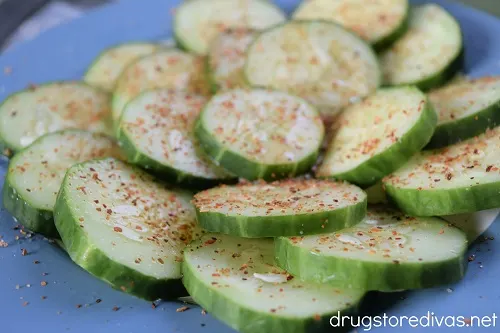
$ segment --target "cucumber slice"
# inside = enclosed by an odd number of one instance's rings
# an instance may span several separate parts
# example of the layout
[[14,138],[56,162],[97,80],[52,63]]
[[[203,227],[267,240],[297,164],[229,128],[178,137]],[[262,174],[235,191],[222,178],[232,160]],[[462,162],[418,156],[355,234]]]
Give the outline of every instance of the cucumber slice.
[[120,158],[121,153],[118,147],[109,137],[99,134],[78,130],[67,130],[59,132],[51,133],[43,136],[14,156],[10,162],[3,189],[3,202],[5,209],[13,215],[16,219],[30,230],[44,235],[50,238],[59,237],[53,221],[53,210],[57,195],[67,169],[77,163],[96,158],[112,156]]
[[196,222],[195,211],[190,202],[191,196],[186,193],[167,189],[164,185],[139,169],[114,159],[110,158],[86,162],[72,167],[67,172],[57,199],[54,212],[55,224],[69,255],[74,262],[95,276],[105,281],[115,288],[149,300],[178,297],[185,293],[180,286],[182,253],[186,244],[201,234]]
[[427,4],[412,9],[410,15],[409,30],[387,50],[381,54],[381,62],[385,84],[390,85],[415,85],[424,91],[441,85],[450,79],[461,69],[463,60],[463,43],[460,25],[446,10],[435,4]]
[[366,195],[367,193],[367,200],[368,204],[388,204],[388,200],[382,183],[381,181],[365,189]]
[[338,183],[326,180],[314,180],[288,180],[266,184],[247,184],[214,188],[195,194],[194,201],[199,223],[206,230],[244,237],[268,237],[302,235],[322,233],[338,230],[354,225],[362,220],[366,213],[367,200],[366,195],[359,187],[346,183]]
[[274,266],[273,253],[273,241],[269,239],[244,239],[226,235],[208,234],[189,246],[184,253],[183,276],[183,283],[196,302],[214,316],[240,332],[247,333],[263,332],[284,333],[325,332],[330,328],[330,318],[335,315],[353,315],[357,309],[357,305],[363,297],[363,291],[337,289],[328,285],[302,282]]
[[336,233],[303,237],[279,238],[275,240],[275,255],[279,266],[302,279],[331,284],[345,288],[356,288],[368,290],[390,291],[431,287],[456,282],[464,276],[467,266],[465,255],[468,243],[465,235],[462,231],[440,219],[432,217],[424,218],[410,217],[396,211],[380,207],[369,209],[366,219],[360,224]]
[[62,250],[66,253],[67,253],[67,251],[64,244],[61,240],[57,238],[58,239],[54,239],[54,244],[56,245]]
[[498,161],[498,157],[500,153],[500,126],[478,137],[470,139],[442,149],[430,150],[416,155],[403,167],[384,179],[385,190],[388,195],[403,211],[416,216],[440,216],[471,212],[500,207],[500,175]]
[[115,46],[106,50],[99,55],[88,69],[84,76],[84,81],[93,86],[111,92],[114,88],[118,78],[127,65],[141,57],[149,55],[157,51],[159,48],[158,44],[150,43],[141,43],[128,43]]
[[381,73],[376,56],[371,47],[354,34],[332,22],[320,21],[291,21],[263,32],[257,37],[248,49],[245,67],[245,75],[248,82],[253,86],[273,88],[290,92],[304,98],[316,106],[328,122],[344,107],[375,91],[381,82]]
[[310,169],[315,162],[324,136],[324,127],[318,112],[301,98],[281,92],[255,89],[257,90],[234,90],[216,95],[206,104],[197,122],[195,132],[200,143],[211,158],[229,171],[239,176],[250,180],[259,179],[271,180],[304,173]]
[[283,22],[286,20],[285,14],[277,7],[273,4],[267,1],[255,0],[213,0],[209,1],[201,0],[191,0],[183,3],[176,11],[173,25],[175,38],[181,47],[191,52],[201,55],[207,54],[211,43],[218,34],[229,28],[246,28],[260,30],[270,27]]
[[466,235],[469,243],[471,244],[491,226],[497,218],[499,214],[499,209],[491,209],[472,213],[460,214],[455,215],[443,216],[442,218],[454,225],[463,231]]
[[212,43],[209,49],[207,60],[208,78],[211,84],[211,88],[214,93],[219,90],[228,90],[236,88],[244,88],[246,84],[243,71],[246,57],[246,50],[256,36],[256,31],[245,29],[232,29],[219,34]]
[[151,90],[140,95],[127,104],[120,121],[118,139],[130,162],[141,166],[165,178],[172,183],[178,183],[200,187],[209,187],[217,184],[222,181],[234,179],[234,177],[221,168],[212,163],[201,150],[194,134],[194,123],[200,111],[207,99],[201,96],[180,92],[164,90]]
[[45,134],[69,128],[77,128],[94,132],[111,133],[109,117],[110,113],[109,106],[109,98],[107,94],[88,85],[80,82],[55,82],[38,86],[34,86],[9,96],[0,106],[0,141],[4,148],[17,151],[29,145],[38,138]]
[[500,77],[486,77],[472,80],[463,80],[433,91],[429,95],[430,100],[434,106],[438,114],[438,124],[433,136],[427,147],[430,148],[439,148],[466,139],[482,134],[486,129],[495,127],[500,124]]
[[124,108],[127,103],[144,91],[159,88],[182,90],[205,95],[208,93],[204,75],[204,59],[191,55],[175,49],[168,49],[139,59],[129,65],[120,76],[116,84],[113,96],[112,107],[113,121],[117,127],[119,119]]
[[349,181],[364,187],[369,187],[377,182],[406,163],[414,154],[418,152],[429,142],[437,122],[437,116],[426,96],[419,89],[412,87],[381,89],[361,102],[348,107],[339,117],[334,125],[334,134],[322,164],[318,168],[316,175],[320,177],[330,177]]
[[353,31],[366,41],[372,44],[375,49],[382,49],[388,46],[401,37],[406,31],[408,24],[409,5],[408,0],[373,0],[369,1],[361,0],[311,0],[302,2],[293,15],[293,19],[304,20],[322,20],[333,21]]

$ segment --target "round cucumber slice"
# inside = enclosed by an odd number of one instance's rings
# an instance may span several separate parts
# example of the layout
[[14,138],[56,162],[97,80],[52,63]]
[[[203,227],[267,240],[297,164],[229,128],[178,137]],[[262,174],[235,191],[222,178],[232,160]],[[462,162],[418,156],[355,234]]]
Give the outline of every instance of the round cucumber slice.
[[243,28],[261,30],[275,25],[284,22],[286,18],[285,14],[277,7],[269,1],[255,0],[213,0],[209,1],[201,0],[191,0],[183,3],[176,11],[174,22],[174,35],[179,45],[183,48],[191,52],[201,55],[207,54],[211,44],[218,34],[227,29],[236,28],[236,29]]
[[308,1],[303,1],[293,15],[293,18],[297,20],[322,20],[333,21],[353,31],[364,40],[372,44],[375,49],[383,49],[399,38],[407,29],[409,6],[408,0],[373,0],[369,1],[361,0],[310,0]]
[[346,183],[341,183],[325,180],[287,180],[266,184],[247,184],[214,188],[195,194],[194,201],[199,223],[206,230],[244,237],[270,237],[315,234],[338,230],[351,226],[361,221],[365,217],[367,202],[366,195],[359,187]]
[[149,55],[155,52],[159,49],[159,45],[154,43],[140,42],[135,43],[128,43],[115,46],[104,51],[97,57],[88,69],[84,76],[84,81],[91,85],[109,92],[112,92],[118,78],[127,65],[141,57]]
[[360,224],[336,233],[301,237],[281,238],[275,239],[275,254],[278,265],[301,279],[330,284],[343,287],[369,290],[390,291],[431,287],[456,282],[464,276],[467,265],[465,254],[468,245],[466,236],[462,231],[440,219],[432,217],[424,218],[409,217],[399,212],[380,207],[369,209],[366,219]]
[[495,127],[500,124],[500,77],[486,77],[482,78],[469,80],[463,80],[433,91],[429,93],[429,97],[438,114],[438,123],[433,136],[427,147],[430,148],[439,148],[466,139],[482,134],[486,129]]
[[130,162],[141,166],[163,177],[171,183],[178,183],[200,187],[209,187],[217,184],[221,181],[235,179],[228,172],[212,163],[201,150],[194,134],[194,123],[207,99],[204,97],[187,93],[164,90],[151,90],[140,95],[127,104],[120,121],[118,139]]
[[213,160],[229,171],[243,178],[251,180],[258,179],[271,180],[301,174],[309,170],[315,162],[324,136],[324,127],[318,112],[301,98],[281,92],[255,89],[257,90],[234,90],[216,95],[207,103],[200,115],[195,131],[198,139],[204,149]]
[[14,151],[18,151],[27,146],[41,136],[45,134],[69,128],[76,128],[96,132],[111,134],[109,100],[108,94],[83,83],[69,82],[56,82],[32,87],[9,96],[0,106],[0,141],[4,147]]
[[209,234],[189,246],[184,252],[183,283],[193,299],[211,314],[233,328],[244,333],[264,332],[287,333],[326,332],[330,327],[330,318],[335,315],[354,315],[363,296],[363,291],[337,289],[329,285],[302,282],[274,266],[273,253],[273,241],[269,239],[245,239],[227,235]]
[[204,75],[204,59],[191,55],[175,49],[168,49],[139,59],[129,65],[120,76],[116,84],[113,96],[112,107],[113,121],[117,127],[119,119],[126,104],[144,91],[159,88],[181,90],[204,95],[208,93]]
[[437,116],[424,93],[413,87],[403,87],[381,89],[361,102],[348,107],[339,117],[334,125],[332,138],[322,163],[315,174],[320,177],[330,177],[349,181],[364,187],[369,187],[377,182],[406,163],[414,154],[418,152],[429,142],[437,122]]
[[73,261],[87,271],[115,288],[148,300],[155,300],[159,298],[173,298],[184,294],[184,289],[180,286],[182,253],[184,246],[202,234],[197,225],[194,208],[190,203],[191,196],[183,192],[170,190],[139,169],[114,159],[108,158],[75,165],[68,170],[61,187],[54,210],[55,224],[67,251]]
[[500,207],[500,175],[498,161],[498,157],[500,153],[500,128],[497,127],[480,136],[440,149],[426,151],[416,155],[403,167],[387,177],[383,181],[387,194],[403,211],[416,216],[440,216],[471,212]]
[[487,210],[471,213],[443,216],[442,218],[449,222],[457,227],[465,233],[470,244],[474,242],[494,223],[498,216],[498,209],[491,209]]
[[450,79],[461,69],[463,60],[463,45],[461,29],[457,21],[446,11],[441,7],[435,4],[427,4],[412,9],[410,15],[409,30],[387,50],[381,54],[381,62],[385,84],[390,85],[415,85],[424,91],[441,85]]
[[291,21],[262,32],[254,41],[248,49],[245,67],[245,76],[250,85],[278,89],[303,97],[317,107],[323,116],[329,121],[348,104],[353,103],[375,91],[381,82],[381,73],[376,55],[368,45],[353,33],[332,22],[320,21]]
[[53,221],[53,210],[57,195],[67,169],[74,164],[97,158],[112,156],[118,158],[122,156],[118,146],[108,137],[100,134],[77,130],[67,130],[59,132],[51,133],[43,136],[14,156],[10,162],[3,189],[3,204],[6,210],[12,214],[19,222],[34,232],[40,233],[49,238],[59,237]]
[[368,204],[388,204],[388,201],[387,196],[383,187],[383,183],[380,181],[365,189],[365,191],[367,195],[367,200]]
[[211,84],[211,88],[214,93],[219,90],[228,90],[236,88],[244,88],[246,84],[243,71],[246,57],[246,50],[256,36],[256,31],[245,29],[232,29],[219,34],[212,43],[209,49],[207,60],[208,77]]

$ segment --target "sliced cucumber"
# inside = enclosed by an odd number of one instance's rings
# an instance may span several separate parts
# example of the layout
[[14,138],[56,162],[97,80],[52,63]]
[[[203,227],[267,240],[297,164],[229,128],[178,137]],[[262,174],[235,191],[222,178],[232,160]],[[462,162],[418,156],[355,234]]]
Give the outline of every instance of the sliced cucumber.
[[110,122],[109,98],[107,94],[88,85],[80,82],[56,82],[38,86],[34,86],[10,96],[0,105],[0,141],[4,147],[14,151],[18,151],[27,146],[44,134],[70,128],[78,128],[94,132],[111,133]]
[[310,169],[315,162],[324,136],[324,129],[320,116],[316,110],[301,98],[281,92],[255,89],[257,90],[234,90],[214,96],[204,108],[197,123],[195,132],[200,143],[211,158],[229,171],[239,176],[250,180],[259,179],[271,180],[304,173]]
[[210,187],[224,180],[229,180],[235,178],[221,168],[212,163],[201,150],[194,134],[194,123],[201,109],[208,99],[204,97],[183,92],[163,90],[151,90],[140,95],[127,104],[120,121],[118,139],[130,162],[141,166],[165,178],[172,183],[178,183],[200,187]]
[[334,133],[325,157],[316,174],[320,177],[330,177],[345,180],[366,187],[371,186],[406,163],[414,154],[418,152],[429,142],[437,122],[437,116],[426,96],[419,89],[412,87],[381,89],[361,102],[348,107],[339,117],[334,125]]
[[279,266],[302,279],[325,283],[343,287],[368,290],[391,291],[405,289],[425,288],[458,281],[464,276],[467,266],[465,255],[468,245],[465,233],[440,219],[432,217],[424,218],[410,217],[396,211],[380,208],[370,208],[364,222],[336,233],[303,237],[279,238],[275,240],[275,255]]
[[191,52],[201,55],[207,54],[211,43],[217,35],[227,29],[234,28],[245,28],[261,30],[283,22],[286,20],[285,14],[277,7],[269,1],[255,0],[213,0],[209,1],[201,0],[191,0],[183,3],[176,11],[174,22],[174,35],[179,45],[183,48]]
[[357,305],[363,297],[363,291],[343,290],[324,284],[305,283],[274,266],[273,253],[273,241],[269,239],[244,239],[226,235],[208,234],[189,246],[184,252],[183,283],[193,299],[211,314],[233,328],[244,333],[266,332],[281,333],[299,333],[326,332],[330,327],[330,317],[338,315],[353,315],[356,311]]
[[383,49],[398,39],[406,31],[408,23],[409,4],[407,0],[373,0],[369,1],[361,0],[311,0],[307,1],[303,1],[293,15],[293,19],[306,20],[322,20],[333,21],[353,31],[362,38],[373,45],[375,49]]
[[388,200],[382,183],[381,181],[365,189],[365,191],[367,195],[367,200],[368,204],[388,204]]
[[92,159],[111,156],[116,157],[121,157],[121,153],[118,147],[111,139],[106,136],[79,130],[67,130],[59,132],[51,133],[43,136],[14,156],[10,162],[3,189],[3,205],[18,221],[32,231],[40,233],[50,238],[58,236],[53,220],[52,214],[57,195],[67,169],[77,163]]
[[244,237],[270,237],[315,234],[338,230],[354,225],[364,219],[367,204],[366,195],[359,187],[346,183],[340,183],[324,180],[286,180],[267,184],[247,184],[214,188],[196,194],[194,198],[199,223],[206,230]]
[[183,289],[180,285],[182,252],[186,244],[200,236],[201,232],[196,222],[195,211],[190,202],[191,196],[186,193],[167,189],[165,185],[156,181],[150,176],[139,169],[114,159],[108,158],[75,165],[68,170],[58,195],[54,211],[55,223],[67,251],[74,262],[95,276],[105,281],[115,288],[149,300],[177,297],[183,294]]
[[431,92],[429,97],[438,114],[438,124],[434,134],[427,148],[437,148],[458,142],[458,141],[470,138],[485,132],[487,128],[492,128],[500,124],[500,77],[485,77],[480,79],[468,80],[463,80],[449,85]]
[[471,213],[443,216],[442,218],[451,223],[463,231],[467,236],[469,244],[471,244],[482,234],[490,227],[497,218],[499,214],[499,209],[490,209],[477,212]]
[[442,149],[426,151],[416,155],[403,167],[384,179],[385,190],[388,195],[401,209],[409,214],[417,216],[440,216],[471,212],[500,207],[500,168],[499,164],[500,144],[500,126],[478,137],[470,139]]
[[416,85],[424,91],[441,85],[450,79],[461,69],[463,60],[463,43],[460,25],[450,14],[441,7],[435,4],[427,4],[412,9],[410,15],[409,30],[385,52],[381,56],[381,62],[385,83],[389,85]]
[[128,43],[115,46],[106,50],[100,54],[88,69],[84,76],[84,81],[91,85],[110,92],[114,89],[117,80],[123,70],[131,63],[141,57],[149,55],[155,52],[159,49],[159,45],[154,43],[149,43],[145,42],[141,43]]
[[207,58],[208,62],[208,78],[211,84],[211,88],[214,93],[218,90],[227,90],[237,88],[242,88],[246,86],[243,70],[246,57],[246,50],[256,36],[256,31],[245,29],[232,29],[221,33],[215,39],[210,46]]
[[147,90],[158,88],[181,90],[202,94],[207,94],[207,87],[204,75],[204,59],[191,55],[175,49],[168,49],[139,59],[129,65],[118,78],[113,95],[112,106],[113,121],[117,127],[122,112],[126,104],[141,93]]
[[287,23],[271,28],[259,35],[248,49],[245,67],[245,75],[248,82],[253,86],[273,88],[290,92],[304,98],[319,108],[323,116],[328,120],[334,117],[344,107],[375,91],[381,82],[381,73],[376,55],[368,45],[353,33],[349,32],[333,22],[319,21],[292,21]]

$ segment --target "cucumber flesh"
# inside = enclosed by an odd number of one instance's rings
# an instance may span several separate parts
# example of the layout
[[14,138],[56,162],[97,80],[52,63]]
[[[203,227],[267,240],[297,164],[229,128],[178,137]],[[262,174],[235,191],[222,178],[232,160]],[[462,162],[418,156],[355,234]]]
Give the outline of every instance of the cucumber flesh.
[[32,231],[40,233],[50,238],[58,236],[53,220],[52,214],[57,195],[67,169],[73,165],[87,160],[111,156],[120,158],[122,156],[118,146],[108,137],[100,134],[77,130],[66,130],[59,132],[51,133],[43,136],[14,156],[10,162],[3,189],[3,202],[5,209],[11,213],[18,221]]
[[119,119],[126,104],[144,91],[159,88],[181,90],[201,94],[207,94],[207,87],[203,73],[204,61],[202,58],[191,55],[175,49],[170,49],[143,57],[132,63],[124,70],[117,81],[113,96],[112,107],[113,121],[117,127]]
[[252,30],[242,29],[233,29],[224,32],[218,35],[211,45],[208,54],[208,75],[211,82],[211,87],[213,92],[220,90],[224,91],[236,88],[244,88],[246,84],[243,71],[246,57],[246,50],[256,36],[256,32]]
[[363,295],[363,291],[343,290],[324,284],[316,284],[303,282],[289,275],[284,271],[274,266],[273,253],[273,241],[269,239],[245,239],[227,235],[207,234],[187,248],[184,253],[183,276],[183,283],[193,299],[211,314],[233,328],[243,333],[262,332],[285,333],[325,332],[330,326],[330,318],[335,315],[351,315],[355,313],[357,305]]
[[291,238],[280,237],[275,242],[275,254],[278,265],[300,279],[330,284],[341,287],[369,290],[390,291],[405,289],[426,288],[456,282],[464,276],[467,266],[465,255],[467,248],[467,239],[465,234],[457,228],[438,218],[431,217],[419,218],[407,216],[402,213],[382,207],[368,209],[366,220],[355,226],[335,233]]
[[463,231],[467,236],[469,244],[471,244],[490,227],[497,218],[499,214],[499,209],[490,209],[488,210],[471,213],[443,216],[442,218],[454,225]]
[[433,91],[429,93],[429,97],[438,114],[438,123],[434,134],[427,148],[437,148],[479,135],[486,131],[486,129],[494,127],[500,124],[500,77],[484,77],[479,79],[467,80],[462,80]]
[[373,45],[377,49],[386,46],[400,37],[406,31],[409,8],[408,0],[377,0],[367,2],[363,0],[310,0],[303,2],[293,14],[294,20],[322,20],[333,21],[353,31],[362,38]]
[[70,128],[76,128],[94,132],[111,133],[110,122],[109,98],[107,94],[88,85],[80,82],[55,82],[29,88],[9,96],[0,106],[0,141],[5,147],[14,151],[18,151],[27,146],[44,134]]
[[57,199],[54,211],[55,223],[67,251],[74,262],[95,276],[105,281],[115,288],[149,300],[182,296],[184,292],[180,285],[182,254],[185,245],[202,234],[195,219],[195,211],[190,202],[191,196],[186,193],[167,189],[165,184],[158,182],[148,174],[119,160],[110,158],[86,162],[72,167],[67,172]]
[[316,173],[320,177],[330,177],[345,180],[366,187],[373,185],[384,177],[405,164],[414,154],[418,152],[427,144],[431,137],[437,122],[437,116],[426,96],[418,88],[407,87],[382,89],[361,102],[348,107],[339,117],[336,121],[333,128],[333,136],[323,161]]
[[385,178],[383,182],[387,194],[401,209],[409,214],[417,216],[440,216],[471,212],[500,207],[500,171],[498,163],[498,157],[500,153],[500,128],[496,127],[477,137],[440,149],[426,151],[416,155],[403,167]]
[[359,187],[346,183],[338,183],[326,180],[286,180],[267,184],[247,184],[235,186],[226,186],[210,189],[196,194],[194,198],[199,223],[206,230],[244,237],[274,237],[282,235],[303,235],[321,233],[337,230],[354,225],[362,220],[366,213],[366,195]]
[[127,104],[120,121],[118,139],[130,162],[141,166],[159,175],[173,183],[178,183],[200,187],[213,185],[225,180],[233,179],[235,177],[211,162],[202,151],[194,135],[194,123],[201,109],[207,100],[205,97],[186,93],[166,90],[151,90],[142,94]]
[[385,85],[416,85],[424,91],[441,85],[453,77],[461,68],[463,43],[460,25],[450,14],[441,7],[435,4],[427,4],[412,9],[410,15],[409,30],[387,50],[381,54],[381,64],[384,75]]
[[183,3],[176,11],[174,22],[174,34],[179,45],[183,48],[191,52],[201,55],[207,54],[211,44],[218,34],[228,29],[249,29],[262,30],[280,23],[284,22],[286,18],[285,14],[277,7],[269,1],[257,0],[212,0],[208,2],[204,0],[194,0]]
[[324,126],[316,109],[300,98],[283,92],[256,89],[254,90],[233,90],[216,95],[206,104],[197,122],[195,133],[203,148],[213,160],[229,171],[243,178],[251,180],[258,179],[271,180],[304,173],[310,169],[315,162],[324,136]]
[[104,90],[110,92],[114,89],[117,80],[121,73],[126,67],[127,65],[141,57],[149,55],[160,49],[158,44],[143,42],[145,43],[129,43],[118,45],[106,50],[100,54],[88,69],[84,76],[84,81],[91,85]]
[[357,101],[375,91],[381,82],[381,73],[376,56],[371,47],[354,34],[332,22],[322,21],[292,21],[269,29],[259,35],[248,49],[245,67],[245,76],[250,85],[254,86],[278,89],[303,97],[317,107],[326,120],[330,120],[346,106]]
[[368,204],[387,204],[388,202],[386,194],[381,181],[365,189],[366,195],[367,193],[367,198]]

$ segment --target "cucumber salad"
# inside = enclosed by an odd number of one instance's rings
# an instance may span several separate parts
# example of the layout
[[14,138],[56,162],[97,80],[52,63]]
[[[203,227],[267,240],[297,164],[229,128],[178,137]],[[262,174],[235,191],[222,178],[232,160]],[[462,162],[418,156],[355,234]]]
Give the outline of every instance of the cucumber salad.
[[436,4],[412,6],[405,0],[310,0],[302,2],[290,17],[268,0],[192,0],[184,2],[176,9],[173,30],[176,48],[152,41],[133,41],[103,50],[90,65],[81,81],[62,81],[33,86],[9,96],[0,106],[0,147],[10,160],[3,190],[3,205],[24,227],[59,242],[74,263],[116,289],[150,301],[189,296],[212,315],[240,332],[307,333],[328,329],[331,315],[356,314],[366,293],[430,288],[458,282],[467,272],[466,252],[473,235],[445,221],[448,216],[500,207],[500,77],[464,78],[452,80],[462,69],[464,50],[460,25],[450,13]]

